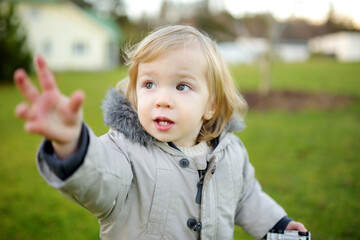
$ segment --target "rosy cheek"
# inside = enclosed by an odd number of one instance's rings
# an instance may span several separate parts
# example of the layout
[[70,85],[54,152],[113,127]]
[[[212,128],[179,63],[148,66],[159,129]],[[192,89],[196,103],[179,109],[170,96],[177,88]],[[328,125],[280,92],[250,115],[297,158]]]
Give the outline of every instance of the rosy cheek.
[[137,109],[138,115],[140,120],[141,117],[141,119],[145,118],[146,114],[149,110],[147,105],[146,104],[146,100],[145,102],[140,100],[140,102],[138,99]]
[[139,119],[139,121],[143,128],[144,127],[146,130],[146,124],[144,123],[146,123],[145,119],[147,118],[144,118],[144,115],[139,113],[138,115]]

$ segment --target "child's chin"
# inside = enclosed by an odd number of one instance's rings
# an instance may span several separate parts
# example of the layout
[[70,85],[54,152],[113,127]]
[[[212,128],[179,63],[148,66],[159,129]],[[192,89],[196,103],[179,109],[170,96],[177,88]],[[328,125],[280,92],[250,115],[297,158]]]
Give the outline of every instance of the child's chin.
[[158,134],[154,133],[156,134],[149,134],[157,140],[161,142],[171,142],[175,139],[170,138],[172,137],[164,136],[164,134]]
[[173,139],[164,137],[156,137],[155,135],[155,139],[161,142],[173,142]]

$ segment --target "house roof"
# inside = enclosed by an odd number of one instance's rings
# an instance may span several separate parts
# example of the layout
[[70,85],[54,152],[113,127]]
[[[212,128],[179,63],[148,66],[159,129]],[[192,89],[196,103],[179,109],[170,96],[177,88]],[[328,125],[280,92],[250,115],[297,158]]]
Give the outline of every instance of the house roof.
[[123,34],[120,28],[114,19],[105,15],[103,15],[95,11],[91,10],[86,10],[82,9],[89,17],[107,30],[116,41],[118,41],[122,40],[123,36]]

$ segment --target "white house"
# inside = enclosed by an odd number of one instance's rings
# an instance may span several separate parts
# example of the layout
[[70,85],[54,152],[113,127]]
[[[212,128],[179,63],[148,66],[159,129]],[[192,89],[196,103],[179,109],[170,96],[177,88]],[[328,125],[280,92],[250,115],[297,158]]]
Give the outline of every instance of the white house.
[[230,64],[235,64],[240,63],[249,64],[255,61],[258,55],[254,53],[254,52],[247,48],[242,46],[241,45],[234,42],[221,42],[223,43],[218,43],[219,52],[227,63]]
[[[266,39],[262,38],[241,37],[234,42],[219,43],[218,46],[220,52],[224,58],[228,63],[251,63],[256,61],[268,51],[268,44]],[[307,45],[307,42],[303,41],[295,40],[283,40],[278,42],[274,46],[274,53],[277,59],[281,61],[289,63],[292,62],[303,62],[307,60],[310,56],[310,52]]]
[[108,69],[114,67],[118,64],[119,54],[119,44],[121,33],[114,22],[110,19],[82,9],[68,1],[60,0],[28,0],[26,1],[16,0],[9,2],[16,2],[16,9],[27,32],[27,37],[30,48],[35,56],[39,54],[44,56],[52,70],[58,71],[67,70],[95,71]]
[[352,32],[339,32],[337,33],[329,34],[313,38],[309,42],[309,46],[310,50],[314,53],[318,53],[328,55],[332,55],[336,57],[340,61],[345,62],[360,61],[360,33]]
[[304,62],[308,60],[310,56],[310,51],[307,44],[308,44],[307,41],[299,40],[283,40],[277,44],[276,47],[277,56],[284,62],[290,63],[293,62]]

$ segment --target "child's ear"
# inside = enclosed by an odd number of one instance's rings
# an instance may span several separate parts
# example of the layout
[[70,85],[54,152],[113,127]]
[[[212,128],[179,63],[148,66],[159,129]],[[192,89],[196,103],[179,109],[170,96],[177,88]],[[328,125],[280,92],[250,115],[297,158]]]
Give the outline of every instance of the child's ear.
[[208,112],[207,110],[207,114],[206,112],[203,117],[205,121],[206,120],[209,120],[213,117],[214,113],[213,111],[209,110]]
[[203,119],[206,120],[210,120],[214,115],[216,109],[216,105],[214,101],[211,102],[213,103],[209,103],[207,107],[207,109],[204,114]]

